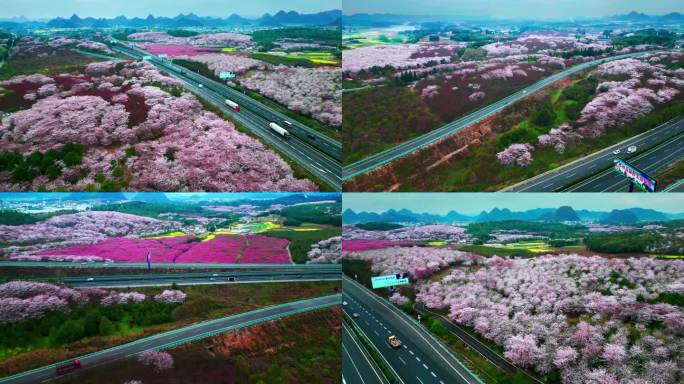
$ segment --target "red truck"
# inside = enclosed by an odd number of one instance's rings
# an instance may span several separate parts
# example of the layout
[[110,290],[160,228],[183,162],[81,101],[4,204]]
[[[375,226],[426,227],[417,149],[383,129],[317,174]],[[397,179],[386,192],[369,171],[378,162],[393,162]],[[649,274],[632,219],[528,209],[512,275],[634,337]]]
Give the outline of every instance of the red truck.
[[233,109],[237,112],[240,112],[240,106],[236,103],[233,101],[229,99],[226,99],[225,102],[229,107]]
[[56,367],[56,373],[59,375],[63,375],[78,369],[81,367],[81,361],[79,360],[75,360],[70,363],[72,364],[67,364],[59,366]]

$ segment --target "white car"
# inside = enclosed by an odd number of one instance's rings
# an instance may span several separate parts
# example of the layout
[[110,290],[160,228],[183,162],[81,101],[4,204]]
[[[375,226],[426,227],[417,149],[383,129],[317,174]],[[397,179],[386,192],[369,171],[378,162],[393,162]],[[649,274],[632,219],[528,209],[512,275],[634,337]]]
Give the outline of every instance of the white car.
[[347,301],[343,301],[342,304],[346,306],[347,304],[348,306],[348,302]]
[[86,281],[94,281],[94,278],[90,277],[86,279],[88,280]]
[[203,88],[203,84],[198,84],[198,87]]
[[637,148],[635,145],[631,145],[633,146],[628,147],[627,152],[628,153],[630,154],[636,152]]
[[612,152],[614,155],[616,155],[620,154],[621,150],[619,148],[615,150]]
[[353,313],[353,318],[358,318],[360,315],[357,313]]

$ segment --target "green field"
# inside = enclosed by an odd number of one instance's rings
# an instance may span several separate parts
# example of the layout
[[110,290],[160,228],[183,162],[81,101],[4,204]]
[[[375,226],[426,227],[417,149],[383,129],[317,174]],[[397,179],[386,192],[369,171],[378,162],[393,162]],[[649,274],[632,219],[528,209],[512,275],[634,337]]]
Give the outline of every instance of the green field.
[[316,231],[299,231],[284,229],[276,229],[264,232],[261,234],[264,235],[279,238],[284,238],[290,240],[289,250],[293,260],[296,264],[304,264],[307,260],[307,254],[310,250],[312,245],[322,240],[341,235],[342,231],[341,227],[324,227]]

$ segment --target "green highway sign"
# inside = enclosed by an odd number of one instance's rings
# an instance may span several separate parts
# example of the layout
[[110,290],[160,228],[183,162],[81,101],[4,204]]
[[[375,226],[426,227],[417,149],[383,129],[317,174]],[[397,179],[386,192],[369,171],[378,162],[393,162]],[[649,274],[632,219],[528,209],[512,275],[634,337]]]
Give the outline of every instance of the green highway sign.
[[399,273],[394,275],[387,275],[372,277],[371,280],[373,289],[393,286],[407,284],[409,283],[408,273]]

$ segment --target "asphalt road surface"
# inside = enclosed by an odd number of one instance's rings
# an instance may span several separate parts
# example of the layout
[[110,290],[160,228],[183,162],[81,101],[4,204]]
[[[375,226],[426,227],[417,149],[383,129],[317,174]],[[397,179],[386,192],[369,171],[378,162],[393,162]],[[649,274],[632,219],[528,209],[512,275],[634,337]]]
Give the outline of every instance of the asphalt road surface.
[[[310,272],[311,271],[341,271],[341,266],[338,264],[247,264],[225,263],[151,263],[152,270],[159,269],[232,269],[241,270],[239,269],[261,270],[284,270]],[[119,262],[84,262],[80,263],[64,262],[34,261],[0,261],[0,267],[40,267],[55,268],[59,267],[88,268],[118,268],[147,269],[147,263]]]
[[[629,162],[634,161],[647,155],[647,159],[643,161],[639,160],[637,164],[668,164],[657,159],[652,158],[651,153],[668,154],[666,157],[671,160],[681,156],[681,136],[684,132],[684,118],[680,117],[669,121],[640,135],[592,154],[583,158],[544,174],[531,178],[506,189],[503,191],[518,192],[533,192],[574,191],[598,192],[610,190],[607,179],[599,180],[594,180],[593,176],[604,171],[612,166],[614,158],[618,156]],[[628,155],[627,150],[631,146],[636,146],[636,152]],[[617,149],[621,150],[618,155],[612,153]]]
[[[61,278],[60,282],[76,288],[96,287],[103,288],[153,286],[165,286],[174,284],[181,285],[225,284],[284,282],[311,281],[333,281],[341,279],[341,271],[314,271],[246,271],[199,273],[136,274],[124,275],[101,275],[70,277]],[[39,279],[52,282],[55,279]]]
[[237,329],[280,318],[318,309],[340,305],[341,295],[337,294],[292,302],[243,313],[197,324],[162,333],[72,359],[59,363],[45,366],[0,379],[0,383],[22,384],[27,383],[36,383],[56,377],[56,367],[70,363],[77,359],[81,361],[82,367],[78,370],[97,369],[98,365],[110,363],[114,361],[132,356],[148,350],[163,350]]
[[[401,383],[438,384],[483,383],[480,379],[470,371],[435,338],[415,323],[409,317],[387,301],[380,298],[361,285],[345,277],[343,281],[343,298],[348,304],[343,306],[344,312],[351,316],[354,322],[380,352],[394,373]],[[403,342],[399,348],[392,348],[388,342],[389,335],[394,335]],[[353,313],[358,313],[359,317],[354,317]]]
[[358,339],[348,327],[345,323],[343,323],[342,340],[342,371],[343,383],[350,384],[388,384],[387,380]]
[[405,156],[455,133],[494,114],[509,105],[555,82],[578,72],[605,62],[643,55],[652,52],[646,51],[613,56],[608,58],[599,59],[579,64],[552,75],[540,81],[470,114],[442,126],[423,135],[397,145],[384,151],[343,167],[342,172],[342,180],[347,181],[358,175],[365,173],[382,166],[398,158]]
[[[652,177],[660,170],[666,167],[670,164],[680,159],[684,158],[684,132],[674,138],[656,147],[638,154],[638,155],[628,159],[629,163]],[[627,192],[629,182],[626,177],[610,168],[602,172],[563,190],[569,192]]]
[[[236,120],[260,138],[276,148],[282,153],[321,180],[334,190],[341,190],[341,167],[340,162],[293,134],[287,139],[270,129],[269,124],[272,120],[261,115],[248,108],[242,108],[240,112],[236,112],[225,104],[225,99],[231,97],[233,91],[228,87],[178,66],[168,64],[158,60],[150,61],[159,67],[170,75],[182,81],[187,89],[194,93],[199,95],[219,109]],[[142,54],[129,48],[115,47],[112,49],[136,58],[141,58]]]

